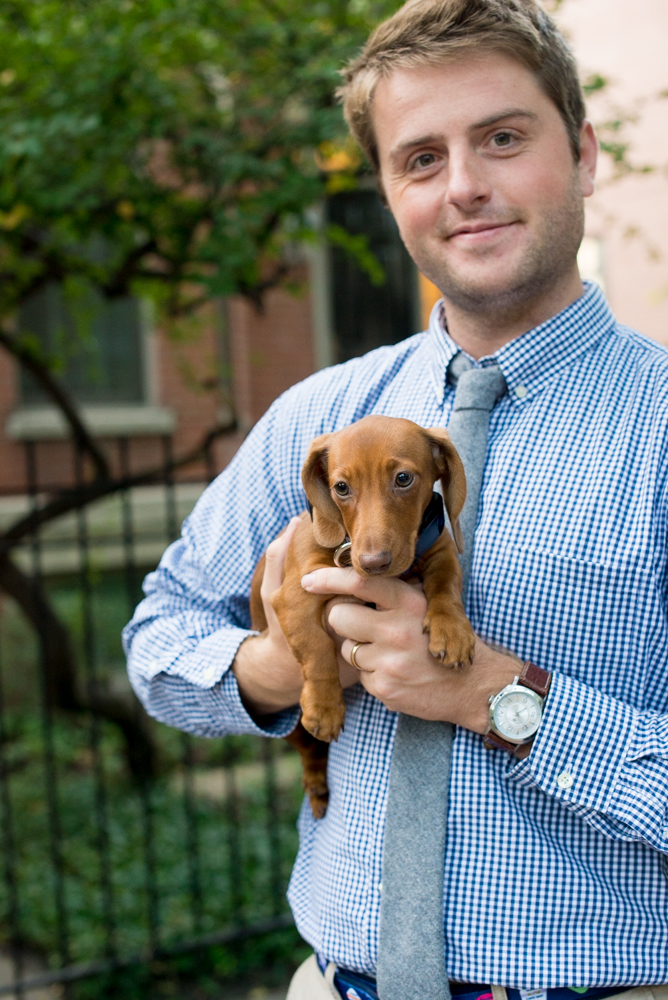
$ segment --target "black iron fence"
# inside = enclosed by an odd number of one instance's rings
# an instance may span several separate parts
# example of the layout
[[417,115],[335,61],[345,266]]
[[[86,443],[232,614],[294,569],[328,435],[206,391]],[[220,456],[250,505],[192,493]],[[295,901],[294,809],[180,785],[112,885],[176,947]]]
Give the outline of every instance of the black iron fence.
[[72,448],[72,486],[55,490],[41,480],[39,445],[26,444],[26,490],[0,495],[0,809],[2,820],[2,864],[0,898],[0,947],[11,959],[12,981],[0,982],[0,995],[22,995],[38,986],[70,982],[161,956],[229,942],[291,924],[284,895],[296,844],[295,820],[301,799],[299,761],[287,744],[245,736],[202,741],[150,721],[127,685],[119,632],[140,597],[141,580],[178,529],[205,483],[174,477],[169,440],[164,440],[164,473],[145,482],[130,473],[129,441],[116,442],[117,486],[107,492],[91,489],[81,456]]

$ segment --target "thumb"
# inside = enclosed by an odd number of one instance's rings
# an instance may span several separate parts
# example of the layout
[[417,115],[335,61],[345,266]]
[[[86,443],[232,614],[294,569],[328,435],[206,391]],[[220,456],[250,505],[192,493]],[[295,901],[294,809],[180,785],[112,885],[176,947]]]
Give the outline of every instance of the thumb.
[[297,528],[301,522],[299,517],[294,517],[283,531],[268,547],[266,553],[266,560],[261,592],[263,598],[268,597],[281,586],[283,580],[285,561],[288,549]]

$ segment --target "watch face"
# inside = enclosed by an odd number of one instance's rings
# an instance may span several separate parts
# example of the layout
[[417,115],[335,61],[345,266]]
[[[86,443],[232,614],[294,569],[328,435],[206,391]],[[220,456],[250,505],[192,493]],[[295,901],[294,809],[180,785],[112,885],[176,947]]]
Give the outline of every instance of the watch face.
[[524,686],[516,685],[510,685],[500,693],[494,700],[491,713],[494,727],[502,737],[513,742],[521,742],[528,739],[535,734],[540,724],[542,716],[542,701],[537,694]]

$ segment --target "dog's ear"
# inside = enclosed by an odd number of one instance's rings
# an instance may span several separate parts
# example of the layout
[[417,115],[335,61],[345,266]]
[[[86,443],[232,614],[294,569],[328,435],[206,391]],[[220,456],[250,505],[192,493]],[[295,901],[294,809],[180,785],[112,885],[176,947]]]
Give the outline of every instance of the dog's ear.
[[447,432],[444,428],[434,427],[426,431],[431,447],[437,476],[441,482],[441,487],[455,542],[460,553],[464,551],[464,542],[458,518],[464,506],[466,498],[466,481],[463,463]]
[[346,533],[341,514],[330,494],[328,479],[328,452],[327,445],[331,434],[326,434],[319,437],[312,442],[308,455],[302,469],[302,481],[305,492],[310,503],[314,535],[317,543],[327,548],[335,548],[345,540]]

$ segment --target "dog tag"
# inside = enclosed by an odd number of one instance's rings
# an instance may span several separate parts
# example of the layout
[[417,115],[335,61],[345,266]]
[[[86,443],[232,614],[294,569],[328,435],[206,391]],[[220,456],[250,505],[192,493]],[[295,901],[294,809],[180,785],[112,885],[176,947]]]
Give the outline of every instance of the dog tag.
[[336,566],[343,568],[351,566],[351,543],[348,538],[335,549],[333,556],[333,560]]

